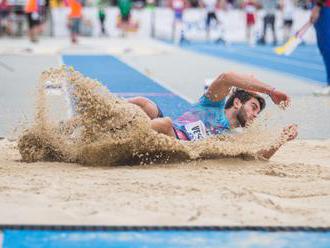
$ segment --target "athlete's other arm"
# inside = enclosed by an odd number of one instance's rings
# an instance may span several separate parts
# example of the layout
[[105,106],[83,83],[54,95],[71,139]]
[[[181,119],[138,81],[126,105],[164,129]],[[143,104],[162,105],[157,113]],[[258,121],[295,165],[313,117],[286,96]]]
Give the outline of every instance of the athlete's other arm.
[[316,3],[316,4],[313,8],[311,12],[310,18],[310,22],[313,23],[317,22],[317,21],[319,18],[321,8],[324,6],[325,0],[317,0]]
[[273,87],[260,81],[253,76],[240,74],[233,72],[226,72],[217,77],[212,83],[209,87],[206,95],[210,100],[214,101],[218,101],[223,99],[229,94],[231,87],[237,87],[249,91],[254,91],[265,94],[269,95],[275,104],[279,104],[283,101],[286,107],[290,100],[289,96],[281,91],[277,90]]

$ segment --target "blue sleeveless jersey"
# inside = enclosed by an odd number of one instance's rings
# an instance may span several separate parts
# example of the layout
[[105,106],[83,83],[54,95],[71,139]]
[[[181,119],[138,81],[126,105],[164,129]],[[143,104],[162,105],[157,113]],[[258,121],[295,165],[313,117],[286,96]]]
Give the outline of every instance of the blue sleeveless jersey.
[[186,135],[188,140],[196,140],[205,138],[209,136],[214,135],[222,134],[230,129],[230,124],[225,114],[225,99],[215,102],[212,101],[204,95],[199,99],[198,103],[194,104],[191,109],[173,121],[173,124],[175,128],[181,131]]

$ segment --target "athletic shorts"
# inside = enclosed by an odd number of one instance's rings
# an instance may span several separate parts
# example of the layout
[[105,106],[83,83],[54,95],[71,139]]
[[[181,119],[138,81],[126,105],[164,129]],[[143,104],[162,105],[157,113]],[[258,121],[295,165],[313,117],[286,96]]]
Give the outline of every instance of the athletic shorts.
[[160,108],[159,105],[156,104],[158,110],[158,114],[157,118],[163,118],[164,117],[163,113]]
[[177,139],[180,140],[182,140],[189,141],[189,140],[185,133],[178,129],[173,126],[173,129]]
[[246,22],[247,26],[253,26],[255,23],[255,15],[253,14],[247,13],[246,16]]
[[27,15],[28,25],[30,29],[34,27],[39,25],[40,23],[40,15],[37,13],[27,13]]
[[[189,140],[185,134],[181,131],[173,126],[173,130],[175,134],[177,139],[179,140],[183,140],[187,141]],[[156,117],[160,118],[164,117],[163,113],[158,105],[156,105],[158,110],[158,116]]]
[[121,21],[124,22],[129,22],[130,16],[130,14],[126,15],[121,16]]
[[182,10],[175,10],[174,16],[175,14],[175,20],[180,21],[182,21],[183,17],[183,13]]
[[206,22],[206,26],[209,27],[211,23],[212,20],[218,21],[218,19],[215,12],[208,12],[207,15]]
[[74,33],[78,34],[80,29],[80,22],[81,22],[80,18],[74,18],[70,19],[70,28],[72,33]]
[[293,23],[293,22],[292,18],[291,20],[285,20],[283,21],[283,25],[286,27],[292,27]]

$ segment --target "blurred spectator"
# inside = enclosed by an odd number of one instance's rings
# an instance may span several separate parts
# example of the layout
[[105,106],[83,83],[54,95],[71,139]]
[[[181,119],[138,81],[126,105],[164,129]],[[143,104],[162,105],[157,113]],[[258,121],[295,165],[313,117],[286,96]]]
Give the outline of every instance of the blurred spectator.
[[98,11],[98,17],[101,29],[101,35],[107,35],[107,33],[105,27],[106,13],[105,9],[106,5],[106,2],[103,0],[99,0],[97,1]]
[[212,21],[214,21],[217,26],[220,23],[216,14],[216,10],[219,5],[219,0],[202,0],[200,5],[206,9],[206,18],[205,22],[206,28],[206,39],[209,40],[210,38],[210,29]]
[[118,0],[118,7],[120,11],[120,18],[118,26],[122,31],[122,36],[126,36],[130,28],[130,21],[132,5],[132,1],[130,0]]
[[245,10],[246,16],[246,40],[249,45],[254,45],[255,39],[254,29],[256,21],[256,12],[259,5],[255,0],[245,0],[242,5],[243,9]]
[[150,35],[151,37],[155,37],[155,9],[156,1],[154,0],[147,0],[146,2],[146,6],[150,13]]
[[28,28],[29,28],[28,32],[28,36],[29,36],[31,42],[36,43],[34,42],[38,42],[38,36],[40,35],[41,31],[41,27],[40,25],[41,21],[40,10],[40,6],[38,0],[27,0],[25,7],[25,12],[27,16],[28,24]]
[[280,4],[281,12],[282,10],[283,22],[283,41],[286,42],[290,37],[292,35],[293,17],[295,9],[295,5],[294,0],[281,0]]
[[8,0],[0,0],[0,35],[2,35],[2,33],[8,34],[12,34],[9,20],[10,8],[10,7],[7,1]]
[[183,42],[181,41],[185,40],[183,26],[183,14],[185,9],[189,6],[189,2],[186,0],[170,0],[169,4],[173,11],[174,15],[172,26],[172,41],[176,41],[176,34],[178,29],[179,29],[180,37],[181,38],[177,39],[179,42]]
[[261,0],[261,4],[265,12],[265,14],[263,18],[263,33],[258,43],[263,45],[264,44],[266,43],[266,35],[268,27],[269,26],[270,26],[272,31],[273,37],[273,45],[276,45],[277,43],[277,39],[275,26],[276,20],[276,16],[277,0]]
[[327,76],[327,86],[320,91],[314,93],[321,95],[326,95],[330,96],[330,0],[317,0],[311,12],[310,21],[314,23],[317,37],[317,43],[325,64]]
[[[41,20],[42,30],[48,29],[50,37],[51,36],[53,35],[53,26],[51,14],[50,8],[51,8],[50,4],[50,0],[45,0],[44,6],[41,9]],[[45,27],[47,23],[48,20],[49,21],[48,26],[49,27]]]
[[78,37],[80,30],[81,21],[82,15],[82,5],[80,1],[78,0],[66,0],[66,5],[69,6],[70,10],[69,16],[68,17],[69,21],[68,26],[69,24],[71,42],[75,45],[78,41]]

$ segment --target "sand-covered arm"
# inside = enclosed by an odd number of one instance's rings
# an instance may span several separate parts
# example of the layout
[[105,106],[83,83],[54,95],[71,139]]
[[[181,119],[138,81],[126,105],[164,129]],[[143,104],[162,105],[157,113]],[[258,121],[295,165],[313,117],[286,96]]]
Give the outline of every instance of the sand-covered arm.
[[269,159],[278,151],[280,147],[289,141],[290,141],[296,138],[298,134],[298,130],[297,125],[293,124],[292,124],[285,128],[284,128],[279,139],[273,146],[268,149],[265,149],[261,150],[257,153],[259,157],[261,157],[265,159]]

